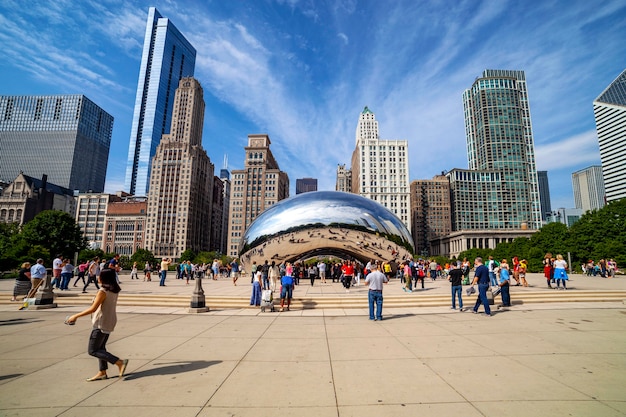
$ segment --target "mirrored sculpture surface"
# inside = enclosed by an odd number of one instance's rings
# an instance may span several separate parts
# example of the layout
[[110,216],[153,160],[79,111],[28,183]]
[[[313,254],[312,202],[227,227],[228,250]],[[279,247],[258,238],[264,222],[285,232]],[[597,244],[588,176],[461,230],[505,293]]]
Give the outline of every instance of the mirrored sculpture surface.
[[375,201],[354,194],[332,191],[317,191],[304,193],[281,201],[260,214],[245,232],[240,245],[240,260],[246,267],[254,262],[261,265],[266,260],[278,263],[284,261],[293,262],[317,256],[329,255],[344,259],[353,258],[365,263],[370,260],[402,260],[411,258],[414,250],[411,236],[405,225],[390,211]]

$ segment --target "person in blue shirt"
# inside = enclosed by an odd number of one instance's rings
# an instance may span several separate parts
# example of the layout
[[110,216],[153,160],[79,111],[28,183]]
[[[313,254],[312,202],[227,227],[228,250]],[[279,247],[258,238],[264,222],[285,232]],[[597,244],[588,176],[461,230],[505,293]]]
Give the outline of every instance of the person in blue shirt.
[[286,276],[281,277],[281,307],[280,312],[284,311],[284,306],[285,298],[287,301],[287,311],[289,311],[293,291],[294,281],[293,277],[289,275],[284,275]]
[[46,268],[44,266],[44,259],[38,258],[36,264],[32,265],[30,270],[31,274],[31,288],[26,298],[33,298],[35,295],[40,285],[42,285],[44,279],[46,278],[47,272]]
[[231,278],[232,276],[233,285],[237,285],[236,283],[238,279],[240,274],[240,270],[239,266],[238,261],[237,259],[234,259],[230,265],[231,267]]
[[487,298],[487,290],[489,289],[490,281],[489,272],[488,268],[484,265],[481,257],[477,257],[475,260],[475,276],[472,285],[478,284],[478,295],[473,311],[476,315],[478,313],[478,309],[481,304],[483,304],[485,310],[486,316],[491,316],[491,312],[488,299]]
[[510,286],[510,277],[508,264],[506,259],[503,259],[500,264],[500,281],[499,285],[501,290],[502,304],[503,307],[511,307],[510,292],[509,290]]

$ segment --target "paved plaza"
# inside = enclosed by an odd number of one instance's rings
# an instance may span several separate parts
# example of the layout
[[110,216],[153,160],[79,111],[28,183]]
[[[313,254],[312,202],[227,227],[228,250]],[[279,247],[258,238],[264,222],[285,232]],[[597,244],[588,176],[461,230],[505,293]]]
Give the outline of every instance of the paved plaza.
[[[56,309],[17,311],[16,303],[0,305],[0,415],[5,416],[277,416],[577,416],[626,416],[626,304],[614,302],[541,303],[515,305],[507,311],[498,310],[493,317],[452,310],[448,307],[387,308],[383,322],[368,321],[365,307],[340,310],[314,309],[262,314],[255,308],[215,310],[202,314],[186,314],[182,309],[143,307],[140,312],[128,306],[119,307],[118,324],[107,345],[110,352],[130,360],[126,377],[116,378],[116,367],[109,368],[109,380],[86,383],[85,379],[97,373],[97,360],[86,353],[91,320],[83,316],[74,327],[62,324],[65,316],[85,306],[60,306]],[[571,286],[624,289],[625,278],[607,280],[579,277],[572,280]],[[249,293],[249,282],[235,286],[226,282],[207,282],[204,290]],[[173,293],[189,291],[184,283],[172,280],[166,288]],[[124,292],[145,283],[131,283],[123,276]],[[431,291],[449,291],[449,286],[431,283]],[[392,283],[384,290],[388,293],[399,291],[399,283]],[[6,294],[12,285],[1,280],[0,292]],[[312,291],[303,286],[296,291]]]

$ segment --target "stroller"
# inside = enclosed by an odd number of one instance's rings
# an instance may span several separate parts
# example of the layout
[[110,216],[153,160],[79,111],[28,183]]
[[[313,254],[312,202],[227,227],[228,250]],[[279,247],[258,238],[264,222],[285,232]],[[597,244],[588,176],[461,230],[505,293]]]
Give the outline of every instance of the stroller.
[[275,311],[275,309],[273,301],[273,295],[272,290],[263,290],[262,292],[261,303],[261,312],[265,312],[267,310],[265,309],[270,309],[271,313]]

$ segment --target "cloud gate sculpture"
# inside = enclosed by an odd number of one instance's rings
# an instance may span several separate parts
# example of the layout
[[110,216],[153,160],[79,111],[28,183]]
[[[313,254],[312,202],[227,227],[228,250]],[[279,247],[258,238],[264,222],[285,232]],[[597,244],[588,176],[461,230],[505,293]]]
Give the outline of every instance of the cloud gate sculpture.
[[353,258],[365,263],[372,259],[395,261],[411,258],[414,250],[410,233],[402,222],[390,211],[378,203],[359,195],[333,191],[317,191],[304,193],[281,201],[260,214],[246,230],[240,244],[240,260],[246,268],[254,262],[261,265],[266,260],[280,262],[295,262],[313,257],[332,256],[343,259]]

